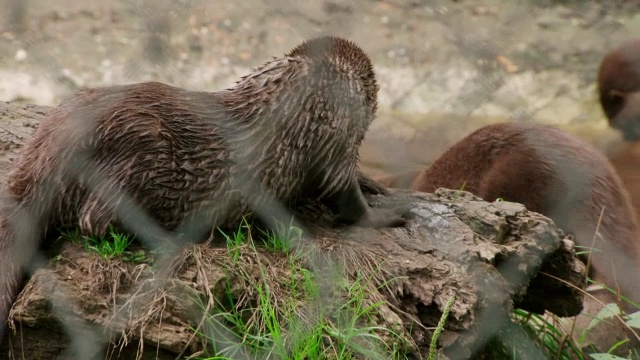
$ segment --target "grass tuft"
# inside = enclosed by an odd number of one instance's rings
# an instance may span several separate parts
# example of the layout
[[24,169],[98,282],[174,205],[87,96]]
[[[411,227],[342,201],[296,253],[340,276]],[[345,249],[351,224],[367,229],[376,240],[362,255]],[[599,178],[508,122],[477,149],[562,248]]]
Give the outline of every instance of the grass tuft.
[[[89,236],[81,235],[78,229],[71,231],[61,231],[60,233],[62,238],[68,240],[73,244],[80,245],[88,252],[92,252],[98,254],[104,260],[108,260],[114,258],[121,258],[125,261],[136,263],[150,262],[143,250],[134,251],[130,251],[131,246],[135,238],[130,235],[117,232],[113,226],[110,226],[108,235],[103,237],[95,236]],[[56,259],[58,262],[60,259]]]
[[[229,274],[237,275],[236,266],[240,266],[239,261],[251,258],[257,265],[255,273],[247,271],[240,279],[228,280],[224,286],[223,295],[214,299],[215,306],[208,310],[202,331],[196,330],[212,355],[199,359],[216,360],[251,357],[270,359],[371,359],[404,359],[407,346],[406,342],[397,332],[379,325],[379,310],[388,304],[375,298],[379,286],[373,285],[375,274],[355,273],[330,285],[315,277],[312,272],[303,267],[301,259],[295,252],[290,252],[292,243],[301,238],[303,232],[289,224],[279,228],[274,232],[261,232],[264,247],[255,247],[246,223],[234,233],[226,235],[229,257]],[[274,261],[288,261],[288,272],[273,274],[270,265],[263,262],[275,256]],[[238,292],[237,282],[243,282],[241,287],[253,295],[251,300]],[[208,308],[202,303],[203,312]]]

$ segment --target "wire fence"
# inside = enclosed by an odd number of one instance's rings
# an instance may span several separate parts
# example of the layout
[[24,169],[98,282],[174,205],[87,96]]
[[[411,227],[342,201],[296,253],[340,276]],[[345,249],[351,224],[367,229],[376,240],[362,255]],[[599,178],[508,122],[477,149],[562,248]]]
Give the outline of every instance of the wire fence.
[[[600,59],[607,50],[626,39],[637,29],[640,5],[632,1],[605,2],[593,1],[400,1],[340,0],[309,2],[270,0],[252,2],[176,1],[68,1],[4,0],[0,66],[1,99],[54,105],[81,88],[156,80],[192,90],[220,91],[273,56],[279,57],[301,42],[328,33],[353,40],[371,56],[380,87],[379,104],[382,114],[370,131],[384,132],[394,121],[389,111],[422,114],[440,113],[561,124],[604,121],[601,113],[593,110],[596,99],[594,83]],[[220,195],[225,191],[239,191],[247,206],[264,219],[276,219],[281,223],[290,223],[291,213],[264,184],[255,180],[254,169],[236,172],[219,192],[209,193],[229,201],[206,205],[189,223],[173,224],[181,218],[174,213],[159,220],[156,207],[122,190],[131,189],[107,172],[91,153],[83,153],[78,146],[54,161],[49,179],[31,194],[35,208],[4,204],[14,211],[11,221],[15,239],[14,260],[29,264],[29,272],[48,263],[45,253],[38,253],[33,261],[26,260],[38,243],[50,213],[59,211],[62,192],[71,197],[65,206],[71,208],[75,200],[83,199],[88,206],[105,208],[85,212],[95,217],[68,220],[87,233],[105,233],[115,219],[151,249],[171,244],[175,246],[156,262],[160,275],[154,287],[161,290],[174,268],[175,257],[194,239],[206,237],[211,225],[202,220],[220,213],[236,213],[237,199]],[[108,342],[101,330],[87,323],[65,322],[73,311],[73,300],[62,290],[50,295],[70,341],[70,351],[78,358],[93,358]],[[116,103],[128,103],[123,93],[111,93],[68,115],[70,127],[59,133],[58,144],[74,144],[79,139],[91,139],[106,114],[79,110],[108,108]],[[251,129],[233,129],[235,140],[226,135],[223,120],[203,127],[236,148],[254,149],[256,141]],[[318,252],[306,248],[306,261],[321,284],[336,282],[324,259],[311,255]],[[209,330],[215,337],[233,342],[232,330],[221,324]],[[229,107],[205,110],[217,119],[238,117]],[[262,358],[237,341],[237,359]],[[325,297],[307,304],[308,310],[328,307]],[[422,144],[426,162],[439,154],[427,144]],[[254,161],[239,153],[230,162],[244,164]],[[367,170],[368,156],[361,152],[361,167]],[[332,94],[326,100],[335,103],[345,94]],[[295,246],[312,247],[311,242],[301,238]],[[488,318],[486,331],[499,331]],[[84,189],[68,190],[80,180]],[[180,115],[181,109],[164,109]],[[52,278],[61,288],[64,283]]]

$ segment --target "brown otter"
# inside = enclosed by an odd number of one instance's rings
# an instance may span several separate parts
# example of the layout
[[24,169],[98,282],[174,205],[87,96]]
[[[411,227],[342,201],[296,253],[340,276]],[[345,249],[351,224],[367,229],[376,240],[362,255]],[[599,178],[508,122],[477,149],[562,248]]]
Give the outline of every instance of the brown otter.
[[635,208],[638,219],[640,219],[640,143],[634,142],[640,139],[640,38],[624,42],[604,56],[601,62],[598,77],[598,86],[601,105],[611,127],[621,130],[624,139],[632,142],[624,145],[609,157],[611,161],[630,194]]
[[187,233],[196,238],[203,233],[191,229],[207,230],[235,226],[249,210],[259,213],[265,204],[290,206],[307,198],[322,200],[334,214],[339,222],[377,226],[398,225],[404,222],[397,209],[370,209],[358,183],[370,189],[382,189],[357,173],[358,147],[375,115],[378,89],[371,62],[365,53],[352,42],[334,37],[322,37],[302,43],[285,56],[266,63],[228,89],[212,93],[190,91],[154,82],[83,90],[53,110],[44,120],[16,160],[8,176],[8,187],[0,225],[0,330],[18,291],[23,271],[48,229],[55,227],[78,227],[82,234],[104,235],[112,224],[126,227],[134,222],[153,228],[154,223],[126,210],[135,206],[153,219],[163,230]]
[[[597,251],[592,252],[592,277],[614,288],[619,284],[627,295],[640,300],[638,287],[640,256],[640,243],[638,239],[638,226],[629,197],[620,179],[604,155],[587,143],[554,127],[533,124],[511,123],[501,123],[483,127],[469,135],[451,147],[430,166],[419,174],[411,184],[410,188],[418,191],[431,192],[440,187],[458,189],[462,188],[489,201],[499,199],[521,203],[531,210],[552,218],[558,227],[574,235],[578,245],[591,248],[597,228],[598,232],[594,245]],[[598,228],[601,211],[602,219]]]
[[640,39],[635,39],[623,43],[619,46],[605,55],[601,62],[598,75],[598,85],[600,101],[611,127],[621,130],[625,140],[640,140]]

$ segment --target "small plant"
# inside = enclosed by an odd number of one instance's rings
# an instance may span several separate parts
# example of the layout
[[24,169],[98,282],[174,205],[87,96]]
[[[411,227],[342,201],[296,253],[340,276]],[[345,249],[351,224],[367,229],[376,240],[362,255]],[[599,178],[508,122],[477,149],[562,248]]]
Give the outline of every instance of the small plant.
[[313,298],[319,295],[319,290],[314,281],[310,271],[300,266],[293,256],[288,256],[289,264],[289,268],[291,273],[290,282],[290,290],[293,298],[300,299],[306,297]]
[[75,245],[79,245],[81,242],[83,237],[80,234],[79,228],[75,228],[72,232],[72,230],[59,230],[61,238],[71,242],[71,243]]
[[[545,317],[518,309],[514,310],[514,317],[524,326],[530,328],[537,338],[546,349],[558,359],[591,359],[606,360],[623,359],[610,354],[629,341],[626,339],[621,340],[611,346],[606,353],[588,353],[584,351],[587,336],[591,330],[601,323],[607,321],[625,321],[626,326],[630,328],[640,326],[640,311],[629,314],[624,314],[620,309],[617,304],[612,303],[605,306],[599,313],[595,315],[587,327],[573,337],[571,333],[568,333],[559,326],[560,322],[553,314]],[[637,305],[621,297],[619,301],[625,301],[632,305]],[[634,349],[632,358],[638,358],[638,353]]]
[[450,297],[445,306],[443,313],[433,334],[432,339],[430,344],[428,360],[436,360],[437,345],[437,341],[444,328],[445,323],[447,318],[454,303],[455,299],[455,294]]
[[453,196],[453,199],[457,199],[461,196],[463,191],[465,191],[466,183],[466,181],[464,181],[460,189],[455,192]]
[[122,258],[124,261],[136,264],[147,263],[151,263],[152,261],[146,255],[145,251],[143,250],[139,250],[135,251],[124,251],[122,255]]
[[539,343],[558,359],[586,359],[578,343],[572,338],[570,334],[566,334],[559,324],[554,316],[547,317],[532,313],[519,309],[514,309],[514,317],[519,324],[529,329],[531,333]]
[[283,224],[279,222],[276,223],[276,232],[268,231],[260,231],[264,236],[266,248],[271,251],[287,253],[291,251],[293,244],[301,240],[302,236],[302,231],[303,230],[293,225],[293,218],[289,224]]
[[[210,347],[211,352],[216,356],[203,359],[216,360],[239,358],[315,359],[352,359],[356,358],[379,359],[402,359],[406,342],[394,331],[376,325],[377,309],[386,303],[371,301],[374,275],[366,276],[356,272],[355,279],[347,280],[340,274],[336,283],[329,285],[331,296],[327,298],[327,289],[321,289],[312,272],[302,266],[295,253],[283,254],[281,250],[290,249],[289,242],[268,232],[264,243],[269,252],[280,251],[275,256],[287,256],[281,261],[288,261],[289,275],[282,277],[282,272],[275,273],[262,261],[273,257],[252,246],[246,246],[245,235],[249,229],[241,226],[234,234],[225,235],[229,249],[230,266],[237,267],[239,261],[249,259],[258,266],[258,274],[246,273],[241,279],[227,280],[224,290],[224,296],[214,299],[215,306],[210,310],[201,331],[196,331]],[[276,231],[289,237],[301,237],[301,230],[290,225]],[[244,281],[247,293],[253,294],[250,300],[237,292],[237,281]],[[248,250],[252,255],[243,256]],[[280,280],[274,280],[273,276],[278,276]],[[203,311],[207,308],[201,303]]]
[[69,230],[60,232],[62,238],[68,240],[77,245],[82,245],[87,252],[95,252],[104,260],[110,259],[116,257],[121,257],[126,261],[138,263],[148,261],[143,250],[132,252],[128,250],[133,242],[135,237],[117,232],[112,226],[110,226],[108,235],[104,237],[90,236],[80,235],[79,229]]
[[119,256],[122,256],[132,243],[133,239],[128,235],[118,233],[110,226],[108,238],[102,237],[88,236],[85,245],[88,250],[91,250],[98,254],[104,260]]
[[235,265],[238,262],[241,251],[241,247],[248,244],[252,243],[250,236],[249,225],[245,216],[242,221],[237,230],[230,235],[226,234],[222,229],[218,229],[219,233],[225,238],[228,252],[231,256]]
[[577,256],[590,256],[590,254],[595,253],[602,253],[602,251],[596,248],[587,246],[579,245],[576,244],[575,247]]
[[[275,231],[265,230],[260,229],[259,232],[264,243],[266,249],[274,252],[287,253],[292,249],[292,242],[301,240],[302,234],[302,229],[294,226],[292,221],[287,225],[277,222]],[[220,234],[225,238],[228,249],[234,261],[237,262],[242,246],[248,245],[252,249],[254,245],[251,233],[251,227],[245,216],[236,231],[231,234],[227,234],[223,230],[219,229]]]

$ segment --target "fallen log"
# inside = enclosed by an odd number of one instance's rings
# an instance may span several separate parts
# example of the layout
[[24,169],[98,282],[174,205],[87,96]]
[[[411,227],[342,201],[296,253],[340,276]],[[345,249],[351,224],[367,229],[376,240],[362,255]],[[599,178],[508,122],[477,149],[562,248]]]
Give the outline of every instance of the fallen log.
[[[12,329],[0,347],[0,353],[32,359],[105,357],[105,351],[113,358],[175,358],[177,354],[196,354],[209,347],[207,342],[229,337],[233,330],[218,324],[206,330],[202,315],[210,312],[221,298],[232,298],[233,306],[255,306],[259,302],[256,284],[266,283],[271,292],[283,297],[274,300],[276,304],[284,304],[287,291],[281,280],[293,277],[290,258],[311,271],[324,296],[302,301],[300,317],[309,320],[317,309],[339,304],[342,280],[369,279],[367,300],[373,303],[384,300],[376,309],[375,324],[399,332],[415,355],[426,354],[436,325],[446,308],[450,310],[438,347],[442,357],[462,359],[481,352],[485,344],[509,324],[512,310],[516,307],[537,313],[548,311],[559,316],[574,316],[582,310],[585,265],[576,258],[572,242],[546,217],[526,210],[522,205],[505,202],[488,203],[466,192],[440,189],[433,195],[394,190],[389,196],[369,196],[372,206],[391,207],[410,203],[413,217],[404,227],[378,230],[356,227],[332,228],[330,218],[299,208],[296,215],[304,231],[289,251],[275,252],[250,241],[231,250],[228,244],[213,243],[189,245],[165,263],[154,261],[137,263],[121,259],[105,260],[76,244],[65,243],[50,263],[35,272],[12,309]],[[0,178],[4,178],[12,160],[47,109],[28,105],[0,104]],[[207,338],[194,335],[194,329],[212,335]],[[147,259],[153,258],[148,251],[142,250]]]

